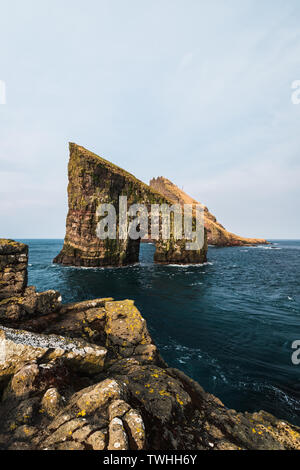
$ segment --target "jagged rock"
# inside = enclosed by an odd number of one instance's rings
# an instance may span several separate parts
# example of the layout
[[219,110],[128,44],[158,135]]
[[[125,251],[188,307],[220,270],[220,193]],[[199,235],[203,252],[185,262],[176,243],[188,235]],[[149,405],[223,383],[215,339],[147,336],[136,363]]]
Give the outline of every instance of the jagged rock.
[[[205,225],[207,232],[208,244],[219,246],[235,246],[250,245],[265,244],[268,242],[264,239],[250,238],[244,238],[229,232],[217,221],[216,217],[211,214],[207,207],[204,206],[204,211]],[[152,188],[173,202],[173,204],[179,204],[182,206],[185,204],[201,204],[191,197],[165,177],[152,178],[149,184]]]
[[103,298],[85,301],[73,303],[66,304],[61,307],[60,312],[62,314],[66,314],[71,313],[72,315],[76,312],[80,312],[89,310],[97,308],[97,309],[105,306],[106,302],[111,301],[114,299],[110,297],[108,298]]
[[42,445],[47,447],[62,443],[72,438],[73,433],[78,430],[85,426],[86,422],[86,418],[76,418],[70,420],[63,424],[54,432],[48,437],[44,440]]
[[84,445],[78,442],[74,441],[69,441],[71,442],[66,442],[58,445],[57,450],[71,451],[78,450],[83,450],[85,449]]
[[31,363],[25,365],[16,373],[14,375],[3,395],[3,399],[7,399],[9,396],[20,397],[24,397],[35,391],[35,387],[34,383],[39,373],[39,369],[36,363]]
[[128,439],[124,427],[122,420],[116,417],[117,418],[113,418],[109,425],[109,439],[108,450],[127,450],[128,448]]
[[0,364],[0,376],[6,376],[15,372],[25,363],[34,360],[41,360],[46,358],[50,361],[60,358],[70,363],[74,368],[83,369],[88,373],[97,373],[103,369],[107,349],[87,343],[82,340],[71,340],[61,336],[34,334],[26,331],[10,329],[3,327],[0,330],[0,351],[4,357]]
[[27,245],[6,239],[0,239],[0,309],[2,304],[1,300],[13,297],[17,297],[21,296],[25,289],[27,284],[27,273],[28,253],[28,249]]
[[87,442],[87,444],[91,446],[93,450],[105,450],[106,446],[106,435],[108,434],[101,431],[96,431],[88,437]]
[[[98,450],[153,449],[178,449],[185,450],[208,449],[300,449],[300,436],[299,429],[264,412],[249,414],[229,410],[217,399],[203,390],[199,385],[178,370],[139,365],[138,361],[123,359],[119,364],[115,364],[105,373],[111,377],[73,394],[64,402],[60,401],[60,411],[54,416],[45,411],[45,396],[52,396],[52,392],[44,394],[32,386],[32,380],[26,381],[27,394],[7,395],[0,406],[0,447],[12,449],[90,449]],[[16,373],[11,382],[16,383],[20,373]],[[30,364],[26,367],[34,369],[36,364]],[[34,397],[28,398],[31,393]],[[2,439],[3,434],[7,440]]]
[[[228,410],[219,399],[205,392],[199,384],[177,369],[169,368],[160,357],[147,329],[146,323],[132,301],[114,301],[110,299],[98,299],[91,301],[61,306],[59,301],[55,310],[48,314],[42,315],[34,309],[16,322],[23,330],[0,327],[0,449],[21,450],[37,449],[66,450],[115,450],[119,449],[200,450],[277,449],[300,450],[300,429],[263,411],[251,414]],[[18,300],[9,299],[8,305],[14,305]],[[63,331],[64,336],[52,334],[57,331]],[[33,332],[33,330],[45,331],[48,335]],[[34,290],[30,289],[28,295],[34,295]]]
[[[68,171],[69,180],[68,193],[69,208],[66,225],[66,234],[63,248],[59,255],[55,258],[53,262],[68,265],[93,267],[102,266],[122,266],[139,262],[139,253],[140,239],[134,240],[128,237],[124,239],[120,236],[118,230],[115,239],[100,240],[96,234],[97,225],[99,220],[97,209],[100,204],[107,203],[113,204],[116,210],[119,211],[119,196],[126,195],[128,199],[128,207],[134,204],[142,203],[146,205],[149,211],[151,204],[163,204],[172,205],[171,201],[134,177],[134,176],[82,147],[71,142],[70,147],[70,157]],[[174,240],[173,228],[171,228],[171,237],[167,240],[162,239],[161,229],[159,239],[156,244],[156,252],[154,258],[156,262],[165,263],[203,263],[206,259],[207,248],[206,233],[204,233],[204,246],[196,250],[186,250],[186,240]],[[149,228],[151,229],[151,217],[149,217]]]
[[131,357],[140,356],[142,361],[153,362],[156,358],[157,353],[156,346],[152,344],[152,341],[147,329],[145,321],[135,306],[133,301],[128,300],[120,302],[108,302],[105,304],[106,316],[105,330],[106,334],[106,343],[111,356],[113,360],[119,359],[123,357]]
[[108,410],[110,423],[116,418],[120,419],[122,422],[122,426],[126,429],[127,433],[127,437],[130,442],[130,448],[135,448],[139,450],[143,449],[145,445],[145,429],[142,417],[138,411],[131,408],[129,404],[122,400],[116,400],[111,403]]
[[108,409],[108,414],[110,421],[114,418],[116,417],[121,418],[130,410],[130,406],[124,400],[118,399],[119,400],[114,400],[110,405]]
[[0,319],[2,323],[12,323],[21,319],[22,317],[22,309],[20,305],[20,301],[21,297],[11,297],[13,298],[8,298],[1,301],[0,304]]
[[127,412],[123,418],[123,421],[128,431],[129,437],[130,442],[131,440],[131,448],[135,448],[138,450],[144,449],[146,436],[145,433],[145,428],[142,417],[138,411],[132,409]]
[[14,326],[18,326],[19,321],[33,316],[48,315],[58,310],[61,305],[61,297],[59,292],[52,290],[40,293],[36,293],[34,285],[27,287],[28,246],[24,244],[16,242],[12,240],[0,239],[0,323]]
[[3,300],[0,305],[0,318],[3,323],[10,323],[15,322],[26,317],[29,317],[43,315],[48,315],[56,311],[60,307],[62,298],[59,292],[52,290],[40,293],[36,293],[34,288],[31,286],[26,288],[22,296],[10,298]]
[[84,416],[93,413],[97,410],[108,406],[111,401],[122,398],[124,393],[119,383],[115,380],[110,379],[106,379],[106,380],[81,391],[73,397],[71,401],[70,406],[76,405],[80,411],[77,413],[83,413]]
[[60,394],[57,389],[54,387],[47,390],[44,395],[41,402],[41,406],[42,408],[48,416],[54,418],[59,412],[62,406],[62,398]]
[[50,313],[55,311],[60,307],[62,298],[59,292],[52,290],[50,290],[45,292],[39,293],[36,296],[36,309],[35,309],[39,314],[44,315],[50,314]]
[[15,434],[16,439],[20,440],[25,439],[32,438],[36,433],[37,435],[38,430],[37,428],[32,426],[23,425],[21,426],[20,426],[16,429]]
[[154,418],[162,425],[169,423],[176,417],[180,421],[186,413],[188,415],[191,409],[192,400],[179,381],[171,378],[167,371],[157,366],[142,365],[136,360],[122,360],[112,366],[110,370],[119,381],[124,380],[130,393],[135,399],[139,406],[143,406],[145,412]]

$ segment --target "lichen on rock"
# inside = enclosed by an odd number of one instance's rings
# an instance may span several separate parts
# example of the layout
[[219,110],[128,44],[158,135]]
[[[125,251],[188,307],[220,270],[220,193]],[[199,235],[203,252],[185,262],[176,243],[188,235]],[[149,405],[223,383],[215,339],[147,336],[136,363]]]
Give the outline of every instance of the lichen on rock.
[[[160,355],[148,331],[146,323],[132,300],[115,301],[110,297],[63,305],[59,301],[49,313],[42,314],[34,307],[24,316],[12,319],[3,313],[0,324],[5,320],[6,326],[0,326],[0,450],[162,450],[289,450],[300,450],[300,429],[263,411],[255,413],[241,413],[227,409],[219,399],[208,393],[196,382],[177,369],[169,368]],[[7,309],[21,300],[19,296],[7,299]],[[31,289],[31,295],[35,295],[35,290]]]

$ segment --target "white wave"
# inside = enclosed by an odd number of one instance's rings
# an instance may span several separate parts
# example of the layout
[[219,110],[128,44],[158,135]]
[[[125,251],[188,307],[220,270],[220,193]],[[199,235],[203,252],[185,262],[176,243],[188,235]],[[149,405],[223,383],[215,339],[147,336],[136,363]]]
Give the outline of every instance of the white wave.
[[206,263],[192,264],[167,264],[162,266],[177,267],[183,268],[194,267],[199,267],[211,265],[215,265],[214,264],[213,262],[204,262]]
[[144,264],[137,263],[129,265],[123,266],[108,266],[96,267],[76,266],[67,266],[60,264],[60,265],[52,263],[49,267],[56,268],[60,267],[60,268],[72,270],[84,270],[95,271],[95,272],[103,270],[113,270],[128,269],[135,268],[139,266]]
[[261,246],[253,247],[255,248],[267,250],[281,250],[283,249],[279,247],[269,246],[265,246],[259,245]]

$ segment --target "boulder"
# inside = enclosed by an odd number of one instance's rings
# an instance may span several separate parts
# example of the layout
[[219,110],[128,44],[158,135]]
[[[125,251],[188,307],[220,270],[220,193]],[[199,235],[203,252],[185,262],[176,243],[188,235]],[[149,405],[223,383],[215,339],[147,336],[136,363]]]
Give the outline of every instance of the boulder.
[[87,343],[83,340],[74,339],[72,340],[61,336],[36,334],[27,331],[11,329],[3,327],[0,330],[0,355],[2,359],[0,363],[0,376],[11,375],[21,368],[25,363],[33,361],[45,361],[45,357],[49,361],[60,358],[68,362],[74,369],[83,369],[87,374],[97,373],[103,369],[104,364],[107,351],[105,348]]

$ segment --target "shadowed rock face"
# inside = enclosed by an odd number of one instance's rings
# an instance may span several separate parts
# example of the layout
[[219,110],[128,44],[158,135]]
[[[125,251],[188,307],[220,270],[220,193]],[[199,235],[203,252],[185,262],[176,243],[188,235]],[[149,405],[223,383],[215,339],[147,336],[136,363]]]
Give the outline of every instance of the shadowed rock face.
[[[207,233],[208,244],[219,246],[237,246],[263,244],[267,243],[266,239],[248,238],[244,238],[229,232],[225,229],[209,211],[207,207],[204,208],[205,225]],[[182,205],[187,204],[201,204],[188,195],[169,180],[163,177],[159,177],[157,178],[153,178],[150,182],[150,187],[157,191],[172,201],[173,204],[178,204]]]
[[[46,302],[34,304],[34,308],[22,310],[23,315],[12,318],[7,307],[8,316],[3,309],[0,321],[0,334],[0,450],[128,450],[173,450],[255,450],[300,449],[300,429],[276,418],[262,411],[251,414],[229,410],[215,397],[205,392],[200,385],[178,370],[168,367],[161,357],[148,331],[145,321],[131,300],[114,301],[110,297],[63,305],[58,302],[45,310]],[[32,300],[38,295],[48,298],[48,293],[36,294],[34,288],[29,288]],[[18,297],[9,298],[11,304],[18,302]],[[24,248],[16,243],[15,252]],[[61,297],[57,292],[54,298]]]
[[[63,248],[60,254],[55,258],[53,262],[69,265],[93,267],[102,266],[122,266],[138,262],[140,241],[128,238],[123,240],[118,237],[114,240],[100,240],[96,235],[98,219],[96,211],[99,204],[109,203],[113,204],[118,215],[119,211],[119,196],[128,196],[128,206],[137,203],[146,204],[149,210],[151,204],[173,204],[168,199],[137,179],[131,174],[81,147],[70,143],[70,157],[68,171],[69,180],[68,191],[68,198],[69,208],[66,225],[66,234]],[[190,251],[185,249],[185,240],[174,241],[174,237],[167,241],[161,239],[156,242],[156,251],[154,261],[162,263],[201,263],[206,261],[207,244],[205,235],[205,243],[201,250]],[[149,233],[151,229],[151,224],[149,220]]]
[[1,239],[0,242],[0,301],[7,298],[16,296],[17,297],[22,295],[27,284],[27,273],[28,251],[28,247],[23,244],[14,242],[13,240]]

